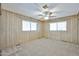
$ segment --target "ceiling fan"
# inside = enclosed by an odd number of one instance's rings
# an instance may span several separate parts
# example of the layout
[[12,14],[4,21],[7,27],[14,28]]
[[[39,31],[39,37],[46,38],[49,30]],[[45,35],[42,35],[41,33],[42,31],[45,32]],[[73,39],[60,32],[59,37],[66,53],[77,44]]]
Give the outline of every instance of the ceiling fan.
[[49,9],[48,5],[46,4],[42,6],[43,12],[42,10],[41,14],[37,15],[41,17],[42,17],[47,20],[51,18],[52,17],[57,17],[53,15],[54,13],[55,12],[51,12]]

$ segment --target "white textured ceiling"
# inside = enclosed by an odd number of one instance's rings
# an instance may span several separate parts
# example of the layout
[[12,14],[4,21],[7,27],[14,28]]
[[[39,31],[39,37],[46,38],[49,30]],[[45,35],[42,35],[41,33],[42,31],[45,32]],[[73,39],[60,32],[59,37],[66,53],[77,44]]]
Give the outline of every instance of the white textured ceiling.
[[[2,3],[2,8],[13,12],[18,13],[23,15],[30,16],[36,19],[40,19],[41,18],[37,15],[42,11],[41,7],[45,4],[43,3]],[[56,12],[52,15],[57,16],[52,18],[56,18],[68,16],[76,14],[79,12],[79,4],[77,3],[49,3],[47,4],[50,10],[54,12]]]

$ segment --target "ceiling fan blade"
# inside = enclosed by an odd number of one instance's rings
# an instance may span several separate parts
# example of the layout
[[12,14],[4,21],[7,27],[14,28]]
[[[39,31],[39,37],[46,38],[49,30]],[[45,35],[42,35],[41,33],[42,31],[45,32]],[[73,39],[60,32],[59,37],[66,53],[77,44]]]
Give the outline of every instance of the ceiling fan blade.
[[47,9],[48,7],[48,5],[46,3],[43,7],[42,5],[42,8]]
[[55,16],[48,16],[51,17],[57,17]]
[[37,15],[40,16],[44,16],[41,14]]

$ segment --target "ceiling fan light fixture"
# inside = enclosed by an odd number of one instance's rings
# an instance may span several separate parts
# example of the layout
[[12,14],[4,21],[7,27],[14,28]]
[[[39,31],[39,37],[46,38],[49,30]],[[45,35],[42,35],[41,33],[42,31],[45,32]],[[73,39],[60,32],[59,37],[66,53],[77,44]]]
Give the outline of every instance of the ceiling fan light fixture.
[[45,9],[49,8],[48,7],[46,3],[43,7]]
[[50,18],[46,16],[46,17],[43,18],[46,20],[48,20]]

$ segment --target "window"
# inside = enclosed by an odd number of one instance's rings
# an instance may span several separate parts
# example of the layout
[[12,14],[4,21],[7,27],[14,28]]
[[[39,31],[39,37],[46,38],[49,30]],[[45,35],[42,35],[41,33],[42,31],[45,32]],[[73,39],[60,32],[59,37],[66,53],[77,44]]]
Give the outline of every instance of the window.
[[66,24],[67,26],[66,21],[62,21],[64,22],[60,22],[50,23],[50,31],[66,31],[68,29],[66,29],[67,27],[66,28]]
[[57,25],[58,23],[58,31],[66,31],[66,21],[62,22],[58,22]]
[[37,29],[37,23],[33,22],[31,22],[31,31],[36,31]]
[[22,31],[30,31],[30,22],[28,21],[24,21],[23,19],[22,24]]
[[37,23],[36,22],[24,21],[23,19],[22,24],[22,31],[36,31],[37,29]]
[[50,30],[52,31],[56,31],[57,30],[56,23],[50,23]]

